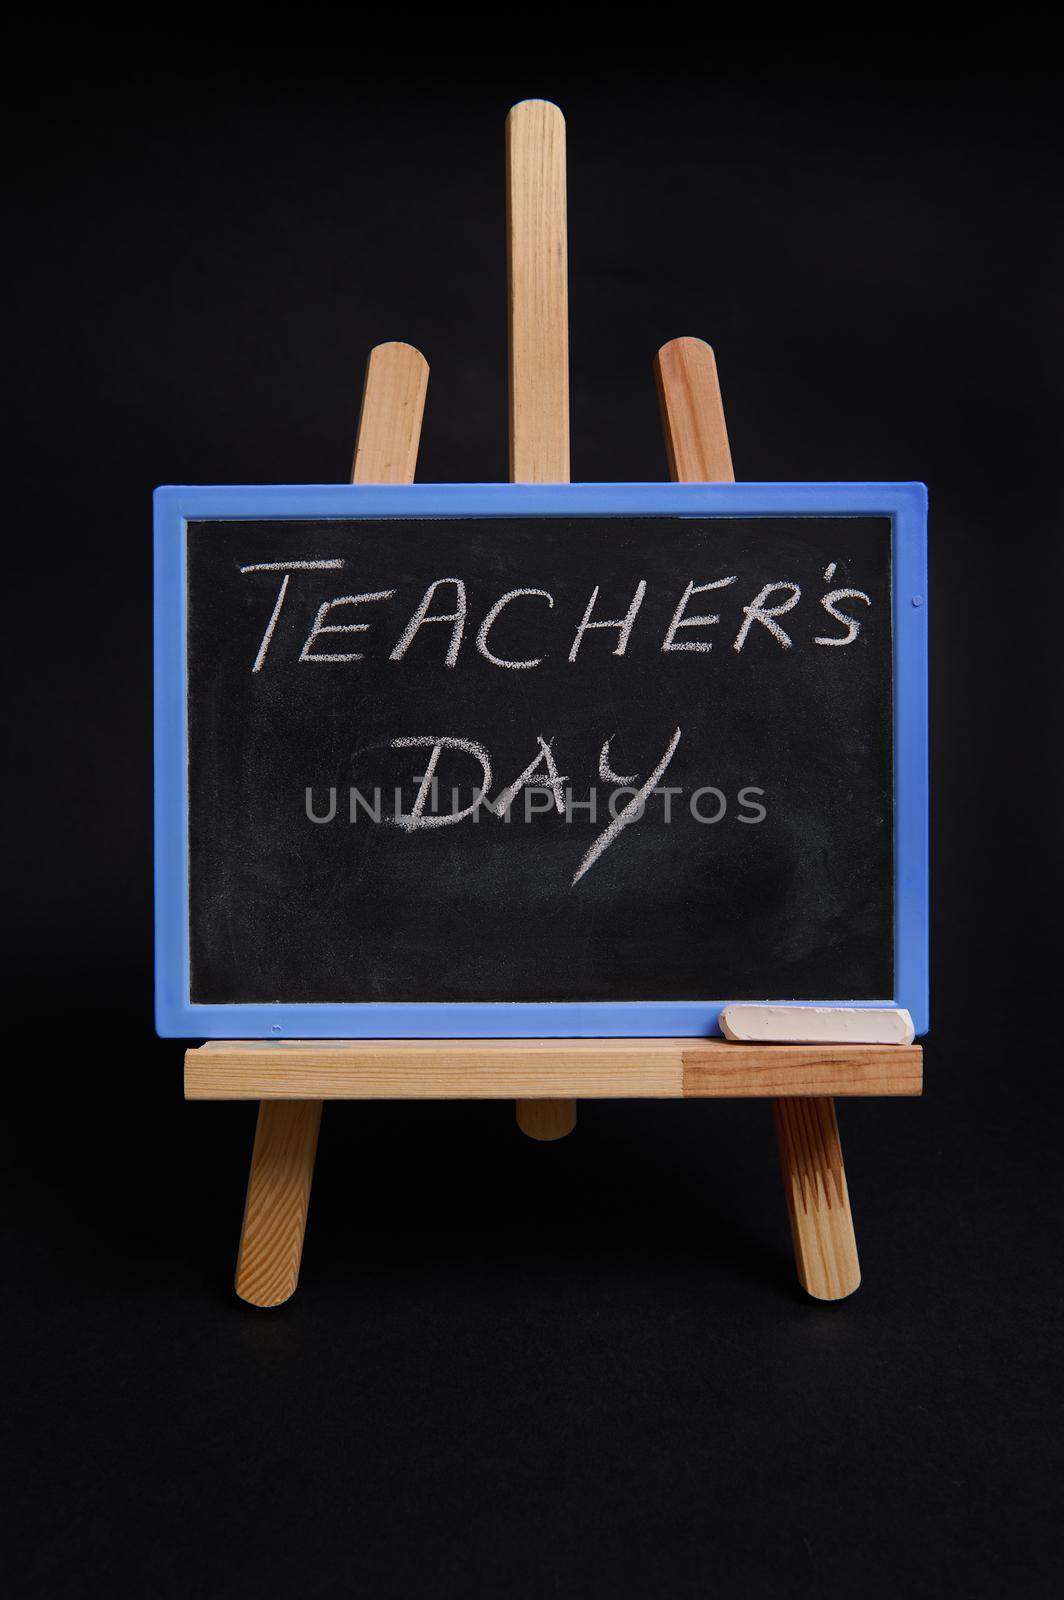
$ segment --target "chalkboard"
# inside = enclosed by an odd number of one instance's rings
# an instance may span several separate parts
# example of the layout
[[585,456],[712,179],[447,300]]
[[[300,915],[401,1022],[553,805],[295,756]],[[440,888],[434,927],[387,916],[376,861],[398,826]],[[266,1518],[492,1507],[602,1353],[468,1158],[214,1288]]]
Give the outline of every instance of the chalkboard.
[[[253,491],[264,513],[236,515],[218,498],[180,516],[180,674],[187,774],[181,820],[185,894],[165,914],[183,921],[179,1011],[160,1022],[178,1033],[669,1032],[644,1014],[713,1026],[707,998],[879,1002],[898,999],[897,658],[898,506],[860,513],[851,487],[848,511],[744,511],[739,490],[660,488],[652,511],[615,488],[606,511],[574,489],[558,490],[546,515],[528,509],[544,491],[498,490],[484,506],[474,490],[329,491],[348,514],[286,507],[296,491]],[[923,587],[905,602],[923,632]]]

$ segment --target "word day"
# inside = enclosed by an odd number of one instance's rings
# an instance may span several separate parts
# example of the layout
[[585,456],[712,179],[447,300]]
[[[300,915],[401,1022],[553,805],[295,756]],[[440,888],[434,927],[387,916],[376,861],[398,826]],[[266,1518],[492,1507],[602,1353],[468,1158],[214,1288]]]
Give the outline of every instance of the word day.
[[[386,659],[400,663],[424,628],[443,627],[444,663],[450,669],[458,665],[469,625],[473,650],[494,667],[520,672],[538,667],[550,652],[517,658],[505,654],[505,625],[510,607],[538,607],[543,615],[556,610],[555,595],[543,587],[516,587],[499,594],[479,621],[470,618],[466,583],[459,577],[439,577],[430,583],[398,633]],[[374,625],[359,608],[382,607],[396,600],[399,590],[392,588],[335,595],[317,605],[297,659],[299,663],[351,663],[366,659],[366,651],[335,648],[338,637],[368,634]],[[603,631],[616,636],[612,655],[624,656],[637,629],[649,585],[640,578],[623,615],[607,615],[596,583],[580,617],[574,610],[568,623],[557,618],[556,636],[570,664],[578,661],[588,635]],[[765,584],[735,611],[734,635],[729,624],[727,641],[735,652],[742,652],[755,629],[766,633],[780,649],[790,650],[796,641],[780,619],[795,611],[803,597],[800,585],[787,578]],[[740,581],[736,573],[704,582],[689,581],[678,599],[661,641],[647,641],[661,653],[708,653],[714,642],[693,631],[719,627],[723,618],[718,612],[689,610],[696,597],[713,592],[725,596]],[[281,580],[250,671],[257,674],[267,666],[277,627],[286,607],[298,603],[288,598],[294,579],[303,574],[344,568],[344,558],[315,559],[257,563],[240,567],[240,574],[274,573]],[[833,629],[813,635],[812,644],[822,647],[847,647],[859,636],[862,620],[850,610],[839,610],[839,602],[871,607],[870,595],[855,587],[830,588],[819,597],[819,626]],[[823,572],[823,581],[830,585],[837,564],[831,562]],[[376,613],[378,628],[384,628],[383,615]]]
[[[483,812],[508,824],[512,819],[515,799],[524,792],[524,820],[529,823],[535,814],[553,810],[569,824],[580,811],[594,825],[598,819],[598,798],[594,785],[587,790],[587,800],[576,800],[567,775],[559,771],[551,742],[538,735],[538,751],[521,773],[489,799],[494,780],[491,755],[480,741],[454,736],[402,736],[390,740],[390,749],[429,753],[422,772],[416,779],[419,786],[409,812],[402,809],[402,789],[395,790],[395,813],[385,816],[379,788],[369,800],[356,786],[349,789],[349,821],[355,824],[361,811],[375,823],[392,823],[408,833],[451,826],[470,820],[478,823]],[[600,747],[597,776],[611,788],[607,799],[608,822],[585,854],[571,882],[575,885],[628,826],[642,819],[651,796],[662,800],[664,823],[672,822],[672,799],[685,794],[682,786],[660,786],[683,734],[677,726],[652,771],[641,781],[638,773],[618,774],[611,765],[609,737]],[[437,765],[444,750],[472,759],[480,768],[470,802],[462,806],[459,788],[451,787],[451,810],[439,811]],[[700,824],[716,825],[728,811],[728,796],[716,786],[704,785],[694,791],[688,802],[691,817]],[[737,821],[756,825],[766,817],[762,788],[749,786],[739,789]],[[327,807],[316,802],[313,788],[307,787],[304,799],[306,819],[318,825],[330,823],[337,817],[337,789],[330,786]]]

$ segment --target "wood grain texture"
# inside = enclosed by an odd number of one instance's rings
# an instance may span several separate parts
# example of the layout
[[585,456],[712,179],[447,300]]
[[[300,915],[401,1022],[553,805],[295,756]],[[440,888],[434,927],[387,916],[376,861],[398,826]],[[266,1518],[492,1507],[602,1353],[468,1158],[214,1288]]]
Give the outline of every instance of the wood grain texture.
[[857,1290],[861,1277],[834,1103],[828,1098],[775,1099],[773,1110],[798,1277],[803,1287],[813,1297],[828,1301],[842,1299]]
[[550,1142],[564,1137],[573,1130],[575,1118],[575,1102],[570,1099],[546,1098],[542,1099],[520,1099],[515,1102],[516,1121],[519,1129],[529,1137],[542,1142]]
[[[244,1096],[261,1100],[236,1271],[236,1294],[261,1308],[278,1304],[290,1297],[297,1285],[322,1108],[320,1095],[309,1089],[300,1097]],[[409,483],[414,479],[428,380],[428,365],[421,353],[409,344],[391,342],[375,346],[368,358],[351,476],[354,483]]]
[[[548,101],[528,100],[512,106],[506,121],[506,178],[510,481],[522,483],[568,483],[570,473],[566,162],[565,121],[558,107]],[[517,1125],[529,1136],[546,1141],[564,1137],[576,1125],[576,1102],[548,1107],[538,1100],[516,1105]]]
[[661,346],[654,364],[670,475],[676,482],[734,482],[734,474],[714,351],[708,344],[698,338],[680,337]]
[[355,484],[406,484],[414,480],[430,369],[423,355],[411,345],[392,341],[372,348],[367,364],[351,478]]
[[611,1039],[280,1041],[213,1041],[185,1053],[185,1093],[189,1099],[523,1099],[537,1106],[545,1125],[570,1098],[762,1098],[778,1096],[912,1096],[921,1093],[921,1049],[917,1046],[748,1045],[686,1038]]
[[[855,1239],[834,1109],[831,1100],[809,1099],[774,1103],[779,1149],[799,1279],[810,1293],[821,1299],[841,1298],[855,1290],[860,1280]],[[678,338],[661,347],[656,358],[655,370],[671,476],[678,481],[735,482],[715,358],[709,344],[694,338]]]
[[320,1100],[300,1101],[265,1101],[260,1105],[236,1271],[235,1292],[247,1302],[260,1307],[276,1306],[289,1298],[295,1290],[298,1279],[322,1108]]
[[922,1094],[922,1052],[920,1046],[751,1044],[712,1041],[683,1051],[683,1093],[686,1098],[743,1098],[823,1096],[856,1097],[908,1097]]
[[510,433],[510,480],[517,483],[549,483],[570,481],[565,126],[561,111],[548,101],[528,100],[512,107],[506,125]]

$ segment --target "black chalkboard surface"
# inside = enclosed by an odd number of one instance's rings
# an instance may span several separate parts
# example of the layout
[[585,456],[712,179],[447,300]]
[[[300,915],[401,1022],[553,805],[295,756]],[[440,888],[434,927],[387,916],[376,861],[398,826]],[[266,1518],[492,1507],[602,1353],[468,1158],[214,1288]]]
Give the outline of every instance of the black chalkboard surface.
[[192,1004],[683,1000],[706,997],[833,1000],[890,997],[894,991],[891,525],[889,516],[570,516],[187,521],[188,955]]

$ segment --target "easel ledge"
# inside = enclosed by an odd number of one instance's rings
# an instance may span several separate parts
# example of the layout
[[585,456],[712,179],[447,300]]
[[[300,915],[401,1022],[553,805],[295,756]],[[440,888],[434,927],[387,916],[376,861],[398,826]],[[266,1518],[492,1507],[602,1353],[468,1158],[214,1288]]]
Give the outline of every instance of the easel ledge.
[[211,1041],[185,1053],[185,1097],[191,1100],[281,1100],[661,1098],[917,1097],[922,1091],[922,1048],[916,1045],[815,1045],[753,1044],[685,1038],[511,1040]]

